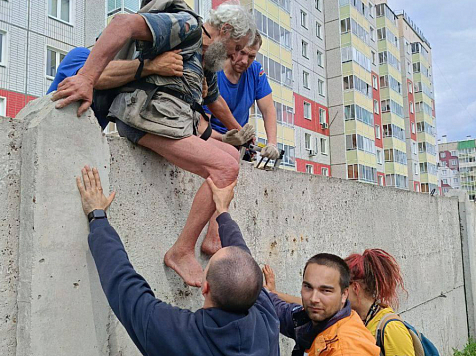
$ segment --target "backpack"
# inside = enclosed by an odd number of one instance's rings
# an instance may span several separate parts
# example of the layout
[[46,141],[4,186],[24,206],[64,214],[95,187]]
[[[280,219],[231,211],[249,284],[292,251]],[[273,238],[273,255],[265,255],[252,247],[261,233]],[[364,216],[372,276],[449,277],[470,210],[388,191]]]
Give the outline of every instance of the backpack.
[[[188,95],[149,83],[140,78],[144,64],[144,60],[154,58],[146,56],[141,51],[138,57],[140,64],[135,77],[135,81],[128,83],[121,87],[103,90],[93,90],[93,103],[92,108],[99,122],[105,123],[113,120],[108,116],[110,108],[115,98],[119,93],[130,92],[139,89],[146,91],[148,98],[144,106],[149,104],[154,94],[158,91],[165,92],[178,98],[188,103],[194,111],[198,112],[209,122],[209,118],[205,113],[201,105],[191,99]],[[196,18],[199,25],[193,34],[192,34],[184,41],[170,50],[182,49],[195,44],[202,39],[202,27],[203,23],[201,17],[194,12],[183,0],[142,0],[141,4],[141,8],[138,13],[166,13],[187,12]],[[144,42],[129,40],[118,53],[115,57],[115,60],[122,59],[134,59],[135,48],[144,48]],[[211,134],[211,127],[209,123],[208,128],[200,137],[205,140],[209,138]],[[184,82],[188,86],[185,79],[181,77]]]
[[390,322],[394,321],[398,321],[404,324],[408,330],[411,336],[413,342],[413,346],[415,351],[415,356],[440,356],[438,351],[432,342],[421,333],[416,330],[413,326],[401,319],[399,315],[395,313],[388,313],[390,314],[385,314],[378,324],[376,334],[376,343],[381,349],[381,356],[385,356],[384,341],[385,328]]

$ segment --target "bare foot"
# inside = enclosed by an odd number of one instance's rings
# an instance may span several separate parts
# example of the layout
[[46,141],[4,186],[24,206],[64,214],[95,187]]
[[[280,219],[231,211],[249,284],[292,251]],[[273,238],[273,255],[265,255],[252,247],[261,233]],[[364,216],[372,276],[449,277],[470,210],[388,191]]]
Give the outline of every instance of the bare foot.
[[174,270],[184,281],[184,282],[190,286],[197,287],[201,287],[201,283],[203,275],[203,270],[201,266],[198,262],[194,255],[194,251],[189,251],[185,252],[181,250],[174,245],[164,256],[164,261],[166,265]]
[[210,231],[209,230],[203,241],[201,247],[201,251],[205,254],[209,255],[210,256],[214,255],[218,250],[222,248],[221,241],[218,234],[216,233],[210,233]]

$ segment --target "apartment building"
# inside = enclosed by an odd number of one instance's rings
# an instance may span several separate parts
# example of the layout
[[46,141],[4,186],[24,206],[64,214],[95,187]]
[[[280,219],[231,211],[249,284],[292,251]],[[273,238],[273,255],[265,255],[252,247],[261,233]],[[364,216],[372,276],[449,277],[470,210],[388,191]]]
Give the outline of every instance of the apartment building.
[[414,190],[429,193],[435,189],[439,191],[437,146],[436,139],[436,121],[432,69],[432,57],[430,44],[422,32],[406,13],[402,11],[398,15],[398,25],[401,50],[400,51],[402,67],[402,78],[404,97],[407,148],[408,156],[408,167],[410,188]]
[[43,95],[50,85],[56,73],[57,67],[68,51],[77,46],[86,46],[92,43],[99,32],[95,30],[99,22],[99,31],[103,28],[105,16],[105,0],[61,0],[18,0],[12,1],[0,0],[0,115],[14,117],[25,106],[27,102]]
[[467,191],[470,200],[476,201],[476,140],[469,137],[467,140],[452,142],[447,142],[445,135],[442,140],[438,143],[439,166],[438,171],[443,194],[447,194],[450,189],[459,189]]

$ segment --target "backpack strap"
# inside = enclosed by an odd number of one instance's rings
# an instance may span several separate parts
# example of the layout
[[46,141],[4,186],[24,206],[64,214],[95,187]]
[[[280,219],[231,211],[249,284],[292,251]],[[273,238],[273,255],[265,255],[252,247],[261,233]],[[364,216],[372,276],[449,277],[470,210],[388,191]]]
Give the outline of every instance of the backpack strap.
[[379,323],[377,327],[376,334],[376,344],[381,350],[380,356],[385,356],[384,343],[384,337],[385,329],[389,322],[394,321],[399,321],[403,323],[403,321],[398,314],[394,313],[388,313],[383,316]]

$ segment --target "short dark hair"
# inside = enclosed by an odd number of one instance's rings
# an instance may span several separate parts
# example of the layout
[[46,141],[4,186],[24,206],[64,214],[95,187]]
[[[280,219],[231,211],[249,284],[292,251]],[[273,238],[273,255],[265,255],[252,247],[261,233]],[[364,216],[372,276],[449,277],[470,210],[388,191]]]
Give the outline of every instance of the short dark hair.
[[263,278],[261,270],[259,266],[250,254],[238,247],[228,247],[226,255],[210,264],[207,272],[206,279],[210,287],[210,295],[214,305],[218,308],[229,312],[242,313],[248,311],[256,301],[263,286]]
[[258,31],[256,31],[256,34],[252,44],[251,47],[256,47],[254,46],[259,45],[260,48],[262,45],[262,38]]
[[314,263],[320,265],[326,266],[338,270],[340,274],[340,278],[339,282],[342,292],[349,287],[350,283],[350,270],[346,262],[340,257],[333,254],[325,253],[321,253],[315,255],[308,260],[304,268],[303,277],[309,264]]

